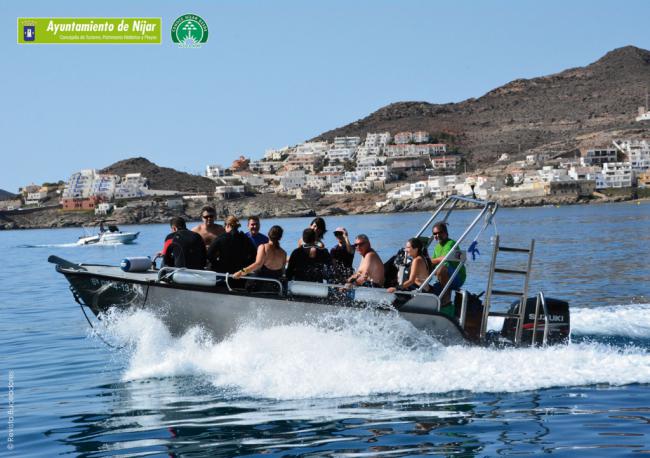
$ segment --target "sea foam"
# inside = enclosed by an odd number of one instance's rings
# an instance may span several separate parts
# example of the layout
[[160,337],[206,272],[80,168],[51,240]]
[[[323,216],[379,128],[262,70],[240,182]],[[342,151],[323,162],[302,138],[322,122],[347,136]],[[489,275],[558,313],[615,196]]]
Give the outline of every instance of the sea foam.
[[[517,392],[557,386],[577,386],[595,384],[623,385],[633,383],[650,383],[650,356],[645,348],[613,346],[590,342],[543,348],[500,349],[464,346],[442,346],[435,339],[417,330],[396,315],[386,315],[375,312],[352,313],[345,310],[311,323],[260,327],[252,323],[246,324],[223,341],[215,342],[202,329],[194,328],[179,337],[172,337],[163,323],[147,311],[110,315],[101,333],[115,342],[125,343],[127,360],[123,380],[190,375],[200,377],[218,388],[246,396],[281,399],[324,398],[396,393],[403,395],[460,391],[485,392]],[[579,332],[608,329],[589,323],[591,310],[581,309],[572,318]],[[607,307],[595,315],[604,323],[613,321],[622,313],[631,326],[633,313]],[[633,310],[639,314],[639,306],[629,306]],[[613,322],[608,330],[617,331]],[[630,326],[623,326],[624,332],[629,332]]]

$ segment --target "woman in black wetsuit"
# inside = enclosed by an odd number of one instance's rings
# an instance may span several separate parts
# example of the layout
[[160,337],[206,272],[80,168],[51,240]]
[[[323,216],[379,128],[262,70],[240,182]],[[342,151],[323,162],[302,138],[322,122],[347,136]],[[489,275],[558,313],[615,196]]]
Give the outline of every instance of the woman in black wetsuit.
[[286,252],[280,247],[280,243],[283,233],[283,229],[276,225],[271,227],[268,233],[269,242],[258,247],[256,259],[254,263],[241,269],[232,276],[237,279],[250,273],[255,272],[255,276],[279,279],[283,275],[287,257]]

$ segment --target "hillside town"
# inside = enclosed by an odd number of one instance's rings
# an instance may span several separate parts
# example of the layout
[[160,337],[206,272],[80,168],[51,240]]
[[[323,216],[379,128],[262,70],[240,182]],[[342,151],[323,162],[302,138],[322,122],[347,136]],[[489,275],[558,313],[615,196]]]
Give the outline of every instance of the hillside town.
[[214,194],[181,192],[174,189],[152,189],[146,176],[138,172],[123,175],[103,174],[91,168],[74,172],[67,181],[51,184],[24,186],[17,197],[0,200],[0,210],[59,206],[63,211],[92,211],[98,215],[110,214],[117,205],[135,205],[139,201],[155,198],[163,199],[166,206],[172,209],[182,209],[186,201],[228,200],[247,195],[276,194],[298,199],[317,198],[324,195],[369,194],[373,196],[377,212],[391,202],[412,200],[428,196],[435,201],[454,194],[477,196],[484,199],[526,199],[553,196],[588,197],[608,189],[641,189],[650,187],[650,139],[637,140],[621,139],[599,147],[576,152],[574,157],[552,152],[528,154],[521,158],[503,154],[494,166],[479,172],[465,172],[468,165],[464,154],[434,139],[428,132],[387,132],[369,133],[364,137],[336,137],[333,142],[305,142],[294,146],[267,150],[262,159],[254,160],[241,156],[228,167],[212,164],[206,166],[205,176],[214,181]]

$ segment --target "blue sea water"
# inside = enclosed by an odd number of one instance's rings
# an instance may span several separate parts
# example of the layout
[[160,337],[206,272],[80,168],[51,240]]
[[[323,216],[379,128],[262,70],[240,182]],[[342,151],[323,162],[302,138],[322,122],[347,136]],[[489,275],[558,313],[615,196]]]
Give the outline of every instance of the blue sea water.
[[[566,346],[528,349],[445,347],[395,317],[368,314],[367,320],[340,315],[298,325],[263,328],[251,322],[222,342],[214,342],[198,329],[173,338],[157,318],[143,311],[109,317],[91,330],[65,281],[46,260],[51,253],[76,262],[118,263],[125,256],[149,255],[158,251],[169,228],[163,225],[123,227],[142,232],[136,245],[75,247],[80,229],[0,231],[3,259],[0,280],[0,456],[317,456],[480,456],[553,454],[559,456],[624,456],[650,452],[650,202],[586,206],[500,209],[496,226],[504,245],[525,246],[535,237],[536,251],[530,290],[571,301],[572,343]],[[386,259],[427,220],[427,213],[328,217],[327,245],[333,245],[332,228],[344,225],[351,234],[367,233],[381,256]],[[467,288],[477,293],[485,289],[490,250],[489,239],[478,246],[482,256],[470,262]],[[284,247],[292,249],[310,218],[262,220],[263,230],[276,223],[285,227]],[[449,229],[456,236],[472,215],[464,211]],[[105,340],[121,348],[108,347]]]

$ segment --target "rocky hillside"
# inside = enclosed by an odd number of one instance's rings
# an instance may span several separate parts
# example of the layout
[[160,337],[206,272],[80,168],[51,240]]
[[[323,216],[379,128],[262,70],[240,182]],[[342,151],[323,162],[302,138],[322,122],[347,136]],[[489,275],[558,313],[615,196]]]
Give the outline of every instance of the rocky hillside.
[[140,173],[148,179],[150,189],[178,190],[184,192],[196,192],[213,194],[215,189],[215,183],[211,180],[207,178],[175,170],[171,168],[161,167],[142,157],[138,157],[119,161],[101,170],[100,173],[113,174],[122,176],[128,173]]
[[530,79],[519,79],[491,91],[477,99],[472,98],[459,103],[435,104],[424,102],[400,102],[389,105],[356,122],[322,134],[314,140],[332,140],[335,136],[348,135],[364,136],[367,132],[415,130],[424,130],[436,135],[449,133],[460,150],[469,154],[471,163],[478,165],[489,165],[502,153],[523,153],[540,150],[569,153],[576,149],[609,144],[613,138],[650,136],[650,122],[638,123],[634,120],[639,106],[644,104],[646,91],[650,86],[650,51],[630,46],[611,51],[597,61],[585,67],[572,68],[556,74]]
[[0,189],[0,200],[5,200],[14,198],[16,195],[7,191]]

